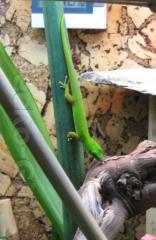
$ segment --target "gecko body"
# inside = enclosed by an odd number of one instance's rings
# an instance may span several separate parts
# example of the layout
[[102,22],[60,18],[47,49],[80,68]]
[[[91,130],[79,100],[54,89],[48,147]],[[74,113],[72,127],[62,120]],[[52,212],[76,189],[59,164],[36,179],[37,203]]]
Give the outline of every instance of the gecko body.
[[[68,78],[69,81],[67,83],[67,78],[64,83],[60,83],[65,90],[65,96],[68,101],[72,104],[72,109],[75,128],[75,132],[69,132],[68,137],[68,138],[72,138],[76,137],[80,139],[84,146],[89,152],[89,153],[95,157],[99,160],[103,160],[103,154],[101,146],[90,136],[87,124],[87,122],[81,92],[80,88],[80,84],[78,80],[76,72],[73,64],[72,57],[70,49],[69,44],[67,33],[65,26],[64,16],[63,18],[62,16],[61,25],[61,35],[64,54],[66,65],[67,66]],[[69,88],[70,85],[70,90]]]

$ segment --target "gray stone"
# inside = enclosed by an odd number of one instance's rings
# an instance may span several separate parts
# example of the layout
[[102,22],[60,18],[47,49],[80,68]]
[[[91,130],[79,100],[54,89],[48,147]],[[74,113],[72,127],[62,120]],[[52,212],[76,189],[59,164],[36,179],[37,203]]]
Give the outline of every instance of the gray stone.
[[156,69],[142,68],[138,68],[134,69],[122,69],[110,71],[89,72],[83,73],[80,77],[81,80],[83,80],[95,83],[106,85],[110,85],[124,88],[137,91],[142,93],[145,94],[156,95]]
[[9,177],[7,175],[0,173],[0,196],[1,194],[3,197],[6,192],[11,183],[11,181]]

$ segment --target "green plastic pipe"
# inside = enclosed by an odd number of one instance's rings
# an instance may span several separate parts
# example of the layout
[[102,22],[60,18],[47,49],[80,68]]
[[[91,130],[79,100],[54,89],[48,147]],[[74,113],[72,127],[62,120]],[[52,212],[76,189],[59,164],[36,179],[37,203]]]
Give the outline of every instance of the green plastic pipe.
[[[63,239],[64,232],[63,219],[62,202],[60,198],[54,189],[29,149],[28,148],[10,120],[2,106],[0,104],[0,130],[5,141],[12,155],[16,162],[29,185],[43,208],[47,214],[52,223],[54,227],[57,231],[61,239]],[[54,150],[47,130],[45,126],[37,106],[21,75],[17,69],[14,65],[1,43],[0,44],[0,66],[5,73],[14,89],[22,101],[26,108],[47,142],[52,149]],[[15,117],[16,125],[19,125],[19,120]],[[25,138],[28,133],[24,132],[26,134]]]
[[[70,131],[74,131],[74,126],[71,106],[67,102],[64,96],[64,91],[60,88],[59,81],[63,82],[67,73],[66,65],[64,61],[64,55],[62,45],[60,30],[60,23],[63,13],[63,6],[62,2],[49,1],[45,0],[43,2],[42,0],[44,18],[46,39],[47,43],[49,64],[49,68],[52,86],[52,91],[54,107],[55,118],[57,135],[58,147],[58,157],[65,171],[76,188],[78,189],[82,183],[84,178],[84,160],[83,149],[81,143],[76,140],[69,142],[67,140],[67,133]],[[76,225],[72,216],[64,205],[64,224],[65,232],[64,239],[66,240],[73,239],[76,229]]]
[[26,130],[29,137],[29,141],[26,140],[21,132],[21,135],[26,142],[28,146],[51,182],[62,199],[68,209],[72,214],[75,220],[87,239],[92,240],[107,240],[106,236],[105,236],[90,212],[88,210],[83,204],[81,199],[79,195],[75,189],[73,185],[65,173],[59,162],[57,161],[56,157],[46,142],[44,138],[39,130],[26,110],[20,99],[16,94],[13,88],[2,70],[0,70],[0,101],[2,105],[11,119],[14,123],[15,113],[18,118],[21,124],[21,128]]

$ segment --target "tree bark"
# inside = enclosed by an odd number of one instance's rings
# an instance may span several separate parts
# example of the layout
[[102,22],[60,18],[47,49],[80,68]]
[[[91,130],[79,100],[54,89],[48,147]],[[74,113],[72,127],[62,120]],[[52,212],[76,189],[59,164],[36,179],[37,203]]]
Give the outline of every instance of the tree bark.
[[[122,156],[107,157],[101,162],[94,160],[88,172],[84,183],[79,192],[85,205],[91,212],[109,240],[113,240],[115,238],[122,227],[126,219],[130,218],[146,210],[151,207],[156,207],[156,143],[151,141],[146,140],[139,144],[137,148],[133,152],[128,155]],[[86,239],[78,229],[76,234],[73,240],[84,240]]]

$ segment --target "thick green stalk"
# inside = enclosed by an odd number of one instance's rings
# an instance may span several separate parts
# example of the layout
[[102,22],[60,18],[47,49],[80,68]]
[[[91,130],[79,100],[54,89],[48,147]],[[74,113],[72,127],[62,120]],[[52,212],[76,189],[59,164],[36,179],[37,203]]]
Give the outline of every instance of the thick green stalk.
[[[16,162],[29,185],[40,203],[52,222],[58,233],[61,239],[63,239],[63,232],[64,230],[63,223],[62,202],[58,195],[52,186],[29,149],[28,148],[10,120],[0,104],[0,130],[7,145],[12,155]],[[16,92],[19,96],[36,124],[50,147],[54,150],[47,130],[41,116],[37,106],[31,94],[26,85],[24,80],[6,52],[1,43],[0,45],[0,67],[2,68]],[[15,125],[20,124],[16,118],[15,114]],[[15,98],[13,101],[17,100]]]
[[[84,174],[84,163],[83,150],[82,146],[79,142],[75,140],[70,142],[67,141],[67,133],[74,130],[74,126],[71,106],[67,102],[64,96],[64,91],[60,88],[59,81],[63,82],[67,74],[67,70],[66,65],[64,61],[64,55],[62,45],[60,30],[61,23],[61,19],[63,15],[63,6],[62,2],[48,1],[44,0],[43,2],[42,0],[44,17],[46,38],[47,42],[49,62],[49,67],[52,85],[52,89],[54,108],[56,123],[57,136],[58,144],[58,155],[59,159],[62,164],[64,169],[76,188],[79,188],[82,183]],[[64,214],[65,234],[64,239],[66,240],[73,239],[74,234],[76,229],[76,226],[71,215],[68,212],[64,205]]]

